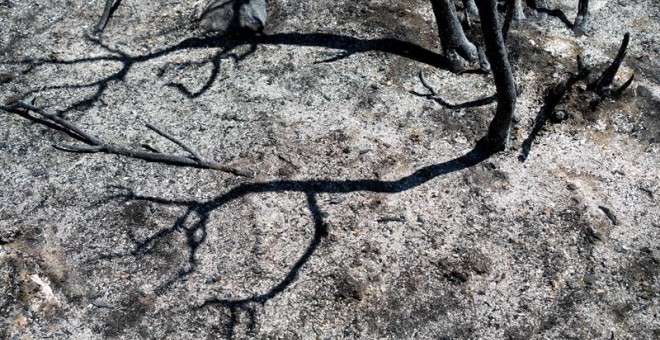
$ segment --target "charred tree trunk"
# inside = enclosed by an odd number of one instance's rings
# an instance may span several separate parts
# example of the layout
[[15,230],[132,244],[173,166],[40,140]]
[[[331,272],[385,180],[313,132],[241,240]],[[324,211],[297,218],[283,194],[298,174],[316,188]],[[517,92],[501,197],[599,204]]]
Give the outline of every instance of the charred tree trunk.
[[589,4],[589,0],[580,0],[578,6],[578,12],[572,29],[575,35],[579,37],[585,34],[588,28],[589,14],[589,10],[588,8]]
[[475,0],[463,0],[463,4],[467,11],[471,14],[476,16],[477,14],[478,16],[478,10],[474,1]]
[[512,22],[518,22],[525,19],[524,13],[521,0],[506,0],[506,10],[505,17],[504,21],[502,25],[502,32],[505,43],[506,42],[507,36]]
[[478,58],[477,48],[466,37],[458,18],[453,0],[431,0],[433,10],[438,27],[439,34],[444,55],[452,61],[454,70],[457,71],[461,69],[459,60],[457,59],[456,54],[460,55],[461,57],[470,62],[476,62]]
[[513,11],[512,16],[513,20],[518,21],[523,20],[526,18],[525,17],[522,4],[522,0],[507,0],[507,5],[508,9]]
[[496,0],[475,0],[479,11],[486,50],[486,55],[490,63],[496,87],[497,108],[495,116],[491,122],[489,128],[488,133],[485,139],[488,148],[494,151],[500,151],[505,149],[508,145],[510,132],[510,128],[515,108],[517,94],[516,93],[515,82],[512,73],[499,23]]

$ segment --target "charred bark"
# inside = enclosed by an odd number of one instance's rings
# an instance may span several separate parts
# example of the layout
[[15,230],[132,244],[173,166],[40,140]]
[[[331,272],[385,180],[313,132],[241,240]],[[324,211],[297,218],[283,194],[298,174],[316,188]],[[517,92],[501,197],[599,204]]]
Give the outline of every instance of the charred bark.
[[118,4],[120,3],[115,3],[115,0],[106,0],[103,13],[96,27],[97,32],[99,32],[103,31],[113,11],[113,7],[120,5]]
[[[601,96],[605,96],[608,90],[612,84],[615,76],[617,72],[625,57],[627,48],[629,42],[630,34],[625,32],[621,45],[615,58],[608,68],[603,72],[599,78],[587,85],[587,89],[595,92]],[[629,84],[624,86],[626,87],[631,84]],[[621,93],[624,90],[620,90]]]
[[489,128],[485,141],[489,149],[493,151],[500,151],[506,149],[509,143],[510,127],[515,109],[516,99],[516,87],[500,27],[497,10],[497,4],[496,0],[476,0],[476,4],[478,8],[482,27],[486,55],[490,63],[496,87],[497,108],[495,116],[491,122]]
[[522,4],[522,0],[507,0],[507,6],[511,11],[512,9],[512,16],[513,20],[518,21],[523,20],[526,18],[525,17]]
[[588,7],[589,3],[589,0],[580,0],[578,6],[578,12],[572,28],[573,32],[574,32],[575,36],[581,36],[585,34],[588,28],[589,15],[589,11]]
[[475,0],[463,0],[463,4],[468,13],[469,13],[472,15],[478,15],[478,10],[474,1]]
[[476,46],[467,39],[458,18],[453,0],[431,0],[433,10],[438,27],[439,35],[441,42],[443,53],[448,59],[452,60],[454,70],[458,71],[462,68],[456,54],[471,63],[478,61],[478,54]]

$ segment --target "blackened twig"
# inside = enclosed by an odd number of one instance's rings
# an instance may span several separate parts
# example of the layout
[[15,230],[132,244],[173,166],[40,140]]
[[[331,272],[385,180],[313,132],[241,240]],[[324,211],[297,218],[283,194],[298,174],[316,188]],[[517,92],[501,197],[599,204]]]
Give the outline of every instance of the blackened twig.
[[528,137],[523,141],[521,153],[518,158],[521,162],[525,162],[530,153],[533,142],[541,131],[549,118],[549,116],[555,109],[567,92],[571,90],[575,83],[585,78],[589,75],[590,71],[580,56],[577,57],[577,73],[571,73],[568,79],[562,81],[549,90],[544,99],[544,104],[539,111],[536,118],[534,126]]
[[420,80],[423,86],[429,90],[430,94],[424,94],[413,92],[412,93],[416,95],[425,97],[434,100],[441,105],[447,108],[452,109],[458,109],[470,107],[474,107],[486,105],[490,104],[496,101],[496,96],[491,96],[463,103],[457,104],[452,104],[444,100],[440,97],[438,92],[435,88],[426,78],[423,72],[420,69],[419,76]]
[[110,17],[115,0],[106,0],[105,7],[102,15],[96,27],[97,31],[101,32],[102,31],[103,31]]
[[12,108],[20,108],[35,112],[41,116],[45,119],[57,124],[65,130],[73,133],[78,136],[82,139],[89,144],[96,145],[103,144],[100,140],[84,131],[76,126],[61,118],[55,114],[49,113],[40,108],[27,103],[26,102],[18,101],[10,106],[9,108],[4,107],[0,107],[2,110],[8,111]]
[[194,159],[198,160],[200,162],[205,162],[204,158],[200,156],[197,152],[179,140],[173,136],[165,132],[151,124],[146,124],[146,127],[150,129],[165,138],[171,141],[192,155]]
[[422,84],[425,87],[430,91],[432,96],[437,96],[438,94],[437,90],[429,83],[424,74],[420,69],[419,73],[419,77]]
[[618,220],[616,216],[612,211],[612,210],[607,207],[603,206],[598,206],[599,209],[601,209],[612,223],[613,225],[617,225],[618,224]]
[[613,91],[613,96],[616,97],[620,97],[623,92],[624,91],[631,85],[634,79],[635,75],[634,73],[619,89]]
[[600,95],[603,95],[605,91],[604,90],[611,85],[616,74],[626,54],[626,50],[629,42],[630,33],[625,33],[622,43],[618,51],[617,55],[611,64],[602,74],[597,80],[589,84],[587,88],[589,90],[594,91]]

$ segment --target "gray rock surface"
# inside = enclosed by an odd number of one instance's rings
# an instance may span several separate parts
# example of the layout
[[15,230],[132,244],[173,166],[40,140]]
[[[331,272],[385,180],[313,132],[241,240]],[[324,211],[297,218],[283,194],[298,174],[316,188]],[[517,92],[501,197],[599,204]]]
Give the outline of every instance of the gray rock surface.
[[267,6],[265,0],[211,0],[206,7],[200,19],[200,27],[205,30],[225,34],[240,31],[248,31],[257,32],[262,30],[266,24],[267,16]]

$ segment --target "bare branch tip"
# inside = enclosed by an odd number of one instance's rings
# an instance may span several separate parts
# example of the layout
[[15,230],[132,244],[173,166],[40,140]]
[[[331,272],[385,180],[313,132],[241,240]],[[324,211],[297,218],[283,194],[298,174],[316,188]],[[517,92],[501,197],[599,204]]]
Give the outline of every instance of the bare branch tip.
[[425,87],[431,92],[432,96],[436,96],[438,93],[436,89],[429,83],[424,74],[422,70],[420,70],[419,73],[419,77],[422,84]]

